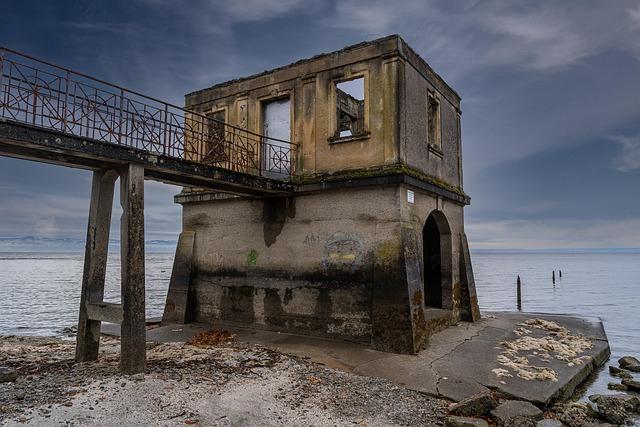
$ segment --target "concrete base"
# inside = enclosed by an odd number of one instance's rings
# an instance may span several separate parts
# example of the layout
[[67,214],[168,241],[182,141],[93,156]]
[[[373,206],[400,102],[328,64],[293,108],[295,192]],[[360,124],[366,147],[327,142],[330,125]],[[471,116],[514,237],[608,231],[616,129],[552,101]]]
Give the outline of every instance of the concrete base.
[[[330,367],[366,376],[385,378],[402,386],[428,394],[458,401],[483,390],[494,389],[518,399],[527,400],[539,405],[546,406],[571,396],[579,384],[608,359],[610,351],[602,323],[599,319],[569,316],[531,313],[497,313],[485,317],[477,323],[461,323],[432,335],[428,348],[415,356],[380,352],[360,344],[266,331],[234,328],[218,323],[213,326],[203,324],[169,325],[147,330],[147,340],[161,342],[182,342],[194,335],[214,327],[229,330],[236,334],[238,340],[262,345],[286,353],[307,358]],[[524,380],[515,375],[511,377],[498,377],[492,370],[503,367],[496,361],[502,350],[501,342],[514,340],[520,337],[514,332],[520,323],[533,317],[555,322],[567,328],[572,335],[580,335],[592,339],[593,347],[578,355],[591,357],[580,364],[570,365],[554,358],[543,364],[557,372],[557,381]],[[532,363],[540,365],[528,351],[528,356]]]

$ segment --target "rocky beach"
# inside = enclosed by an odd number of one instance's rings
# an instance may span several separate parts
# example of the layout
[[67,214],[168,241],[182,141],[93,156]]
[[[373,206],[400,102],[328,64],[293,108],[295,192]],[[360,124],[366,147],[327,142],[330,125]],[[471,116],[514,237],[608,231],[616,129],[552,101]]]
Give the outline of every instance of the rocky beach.
[[[307,358],[290,355],[257,345],[240,342],[227,332],[215,330],[195,337],[186,343],[147,343],[147,373],[129,376],[119,373],[119,339],[102,336],[100,361],[74,364],[74,341],[55,338],[5,336],[0,338],[0,380],[0,425],[88,425],[115,426],[134,424],[168,426],[190,425],[213,426],[249,425],[388,426],[394,425],[457,426],[582,426],[632,423],[633,416],[640,408],[639,396],[627,387],[627,393],[591,396],[589,402],[571,401],[540,409],[528,402],[514,400],[495,391],[480,393],[457,403],[411,390],[386,380],[356,375],[326,367]],[[635,384],[632,372],[640,367],[634,358],[624,358],[614,373],[628,384]]]

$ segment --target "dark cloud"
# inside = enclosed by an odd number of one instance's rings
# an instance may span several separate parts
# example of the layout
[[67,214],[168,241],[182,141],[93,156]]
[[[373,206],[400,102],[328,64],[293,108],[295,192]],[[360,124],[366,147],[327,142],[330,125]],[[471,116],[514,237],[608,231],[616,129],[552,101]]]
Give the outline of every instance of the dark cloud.
[[[473,247],[557,247],[640,246],[640,208],[633,196],[640,174],[640,8],[634,0],[573,2],[476,0],[457,2],[434,0],[407,0],[399,3],[380,0],[299,0],[191,1],[152,0],[96,2],[54,1],[8,2],[0,16],[0,41],[10,46],[178,104],[184,93],[353,43],[399,32],[463,96],[463,133],[466,188],[474,201],[466,214]],[[90,173],[0,158],[0,235],[40,234],[82,236],[85,228]],[[179,189],[149,182],[147,186],[147,232],[149,238],[167,238],[180,230],[180,211],[170,198]]]

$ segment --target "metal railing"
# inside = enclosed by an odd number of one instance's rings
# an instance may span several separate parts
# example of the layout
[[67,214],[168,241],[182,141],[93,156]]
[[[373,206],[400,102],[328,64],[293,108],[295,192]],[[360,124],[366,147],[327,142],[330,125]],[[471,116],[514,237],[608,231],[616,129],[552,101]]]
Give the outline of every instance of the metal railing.
[[76,136],[140,150],[150,153],[246,173],[277,178],[287,178],[293,173],[298,145],[286,141],[267,137],[216,120],[208,116],[179,107],[103,81],[29,56],[6,48],[0,48],[0,117],[46,129],[58,131]]

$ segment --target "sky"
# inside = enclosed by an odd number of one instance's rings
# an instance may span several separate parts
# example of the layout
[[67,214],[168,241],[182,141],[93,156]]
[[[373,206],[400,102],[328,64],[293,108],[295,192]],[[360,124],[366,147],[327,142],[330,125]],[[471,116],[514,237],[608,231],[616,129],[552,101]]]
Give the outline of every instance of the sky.
[[[603,248],[640,247],[640,17],[640,0],[516,1],[349,0],[254,0],[177,2],[172,0],[58,1],[6,1],[0,16],[0,44],[182,106],[184,94],[217,83],[293,62],[298,59],[391,34],[400,34],[462,97],[464,187],[473,202],[465,211],[466,229],[472,249]],[[85,237],[91,176],[89,172],[0,157],[0,236]],[[176,240],[181,224],[181,208],[172,201],[179,188],[146,181],[146,238]]]

